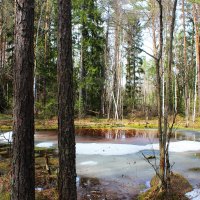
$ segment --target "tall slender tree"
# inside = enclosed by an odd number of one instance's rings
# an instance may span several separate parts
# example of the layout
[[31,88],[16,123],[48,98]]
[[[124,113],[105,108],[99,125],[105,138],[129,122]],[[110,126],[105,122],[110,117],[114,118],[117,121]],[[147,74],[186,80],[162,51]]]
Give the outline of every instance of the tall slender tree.
[[12,189],[11,200],[35,200],[35,190],[34,183],[35,185],[34,160],[34,107],[33,84],[34,60],[34,47],[33,43],[34,37],[34,0],[18,0],[16,4],[15,29],[15,53],[14,76],[14,111],[13,144],[12,167]]
[[58,138],[59,156],[59,174],[58,178],[59,196],[59,200],[75,200],[77,195],[76,194],[76,179],[75,156],[75,141],[74,118],[74,110],[73,87],[73,75],[72,52],[72,44],[71,8],[71,0],[58,0],[59,8],[59,14],[58,37],[58,96],[58,122],[59,134]]

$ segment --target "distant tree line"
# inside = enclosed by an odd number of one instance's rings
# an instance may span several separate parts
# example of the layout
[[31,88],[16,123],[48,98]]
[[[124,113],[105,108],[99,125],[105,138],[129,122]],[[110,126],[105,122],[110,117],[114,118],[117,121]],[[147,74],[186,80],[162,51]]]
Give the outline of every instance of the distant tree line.
[[[73,0],[72,21],[73,58],[74,68],[74,82],[75,114],[79,118],[91,115],[108,118],[120,119],[137,115],[139,113],[144,116],[146,113],[157,115],[156,90],[156,73],[154,60],[151,56],[146,58],[148,52],[153,55],[158,45],[158,29],[159,25],[158,20],[158,6],[152,1],[143,1],[143,5],[138,1],[134,1],[127,4],[119,0],[117,2],[110,0],[106,1],[102,0]],[[175,24],[174,37],[174,41],[175,45],[173,49],[172,73],[170,99],[170,110],[177,110],[177,113],[185,116],[187,127],[190,121],[195,121],[196,116],[200,113],[200,79],[199,70],[200,66],[199,45],[199,6],[198,2],[182,1],[179,7],[180,12]],[[57,78],[56,74],[57,52],[57,39],[58,25],[57,21],[58,5],[56,0],[48,0],[42,1],[36,0],[35,5],[34,32],[34,52],[35,56],[34,67],[34,84],[35,112],[37,117],[42,118],[49,118],[57,115]],[[13,1],[9,1],[1,0],[0,37],[0,112],[9,112],[12,107],[13,88],[14,38],[14,9]],[[166,55],[169,48],[169,32],[164,31],[163,35],[162,80],[163,101],[162,105],[164,110],[164,95],[166,95],[166,73],[168,62]],[[168,30],[170,26],[168,12],[172,10],[171,1],[163,1],[165,9],[163,19],[164,25]],[[152,41],[152,51],[147,51],[149,47],[144,46]]]

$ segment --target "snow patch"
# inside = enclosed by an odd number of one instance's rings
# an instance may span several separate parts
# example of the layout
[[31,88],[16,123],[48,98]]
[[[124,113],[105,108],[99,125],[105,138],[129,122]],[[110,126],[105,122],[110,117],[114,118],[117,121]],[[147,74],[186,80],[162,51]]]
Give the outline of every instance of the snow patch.
[[129,11],[133,10],[133,6],[130,4],[123,4],[122,7],[123,10],[125,10]]
[[43,191],[45,189],[38,187],[34,189],[37,191]]
[[193,191],[186,193],[186,197],[187,197],[191,200],[200,200],[200,189],[194,189]]
[[13,132],[11,131],[9,132],[1,133],[0,136],[0,142],[6,143],[11,142],[12,142],[12,136]]
[[[142,146],[140,145],[121,144],[103,143],[77,143],[76,146],[76,152],[77,154],[88,155],[124,155],[137,153],[137,152],[145,150],[159,150],[159,144],[151,144]],[[195,151],[200,150],[200,144],[199,142],[189,141],[180,141],[178,142],[171,142],[169,147],[169,151],[172,152],[178,152],[176,153],[191,151]]]
[[49,148],[55,145],[54,144],[53,142],[43,142],[41,143],[37,143],[39,144],[35,145],[36,147]]
[[150,180],[149,180],[145,182],[145,185],[148,190],[151,186]]
[[93,166],[99,164],[97,162],[93,161],[84,161],[86,162],[81,162],[80,165],[88,165]]
[[[183,152],[192,151],[196,151],[200,150],[200,143],[195,141],[188,141],[184,140],[186,141],[170,142],[169,149],[170,152],[178,152],[176,153]],[[159,144],[150,144],[152,145],[147,145],[147,148],[150,148],[155,150],[159,150]]]
[[[145,150],[159,150],[159,145],[158,143],[154,144],[143,145],[120,144],[104,143],[77,143],[76,146],[76,152],[77,154],[90,155],[124,155],[137,153],[137,152]],[[169,151],[172,152],[178,152],[176,153],[191,151],[196,151],[200,150],[200,142],[195,141],[191,141],[183,140],[185,141],[171,142],[169,146]],[[12,142],[12,137],[13,133],[11,130],[10,132],[2,133],[0,135],[0,143],[5,143]],[[51,142],[46,142],[38,143],[35,147],[40,147],[49,148],[56,145],[58,141],[55,141]]]
[[136,145],[120,144],[102,143],[77,143],[76,148],[76,152],[77,154],[90,155],[122,155],[131,154],[139,152],[139,151],[144,149],[144,147],[142,146]]

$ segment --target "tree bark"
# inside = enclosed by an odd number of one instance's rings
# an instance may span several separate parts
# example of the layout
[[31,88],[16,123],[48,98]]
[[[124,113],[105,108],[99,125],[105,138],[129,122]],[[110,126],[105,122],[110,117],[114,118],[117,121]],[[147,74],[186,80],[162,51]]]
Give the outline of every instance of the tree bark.
[[170,166],[168,148],[170,142],[171,136],[170,130],[169,132],[168,127],[168,115],[173,113],[172,112],[173,105],[171,97],[172,97],[172,71],[173,53],[173,46],[174,36],[175,22],[176,16],[177,0],[174,0],[174,3],[172,13],[172,19],[170,27],[170,35],[169,42],[168,61],[168,75],[166,87],[166,98],[165,111],[164,130],[164,134],[167,139],[167,141],[165,141],[166,145],[165,146],[167,145],[166,152],[166,176],[167,182],[166,180],[167,185],[167,189],[169,189],[170,183]]
[[59,8],[59,15],[58,38],[58,100],[58,122],[59,134],[58,138],[59,156],[59,173],[58,178],[59,200],[74,200],[77,198],[76,191],[76,179],[75,156],[76,153],[75,148],[75,141],[74,118],[74,109],[73,86],[73,74],[72,51],[72,35],[71,31],[72,27],[71,22],[71,0],[58,0]]
[[185,18],[185,0],[182,0],[182,8],[183,20],[183,24],[184,40],[184,46],[183,53],[184,59],[185,75],[185,113],[186,127],[190,126],[189,125],[189,94],[188,77],[188,72],[189,74],[188,70],[187,57],[187,40],[186,35]]
[[16,6],[15,31],[15,53],[14,78],[14,109],[13,116],[14,114],[13,139],[12,171],[12,189],[11,200],[35,200],[35,190],[34,183],[35,185],[34,160],[34,106],[33,83],[34,61],[34,47],[33,43],[34,37],[34,0],[18,0]]
[[[197,96],[197,90],[198,74],[198,70],[200,66],[199,53],[199,30],[197,16],[197,9],[195,3],[193,6],[193,17],[194,21],[195,35],[195,41],[196,57],[195,74],[194,91],[194,100],[193,115],[192,120],[194,124],[196,117],[196,112]],[[200,81],[199,82],[200,84]],[[200,92],[200,89],[199,90]]]
[[[196,4],[193,4],[193,15],[195,30],[195,42],[196,58],[196,64],[195,73],[196,71],[195,78],[195,94],[194,105],[193,118],[193,122],[195,122],[196,112],[196,102],[197,96],[196,92],[197,94],[196,85],[198,81],[198,99],[200,104],[200,39],[199,32],[198,15],[198,9]],[[199,109],[200,111],[200,107],[199,105]]]
[[158,125],[159,141],[160,159],[160,167],[159,171],[160,179],[160,183],[161,189],[165,189],[166,188],[165,181],[165,166],[166,168],[165,161],[165,151],[166,141],[163,134],[162,121],[162,79],[160,71],[161,71],[161,62],[163,51],[163,7],[162,0],[160,0],[158,1],[159,7],[159,12],[160,10],[159,19],[160,26],[159,33],[159,49],[157,54],[156,67],[157,86],[157,93],[158,111]]

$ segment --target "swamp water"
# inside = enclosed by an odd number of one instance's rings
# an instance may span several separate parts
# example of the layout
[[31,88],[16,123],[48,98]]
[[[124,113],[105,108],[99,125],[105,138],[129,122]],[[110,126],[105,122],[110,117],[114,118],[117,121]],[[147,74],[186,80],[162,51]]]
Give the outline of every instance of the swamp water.
[[[149,180],[156,174],[152,168],[143,158],[142,153],[151,158],[151,162],[158,165],[159,164],[158,155],[158,135],[156,130],[142,130],[104,129],[78,129],[76,130],[77,168],[77,182],[79,197],[79,199],[134,199],[137,194],[149,187]],[[186,131],[178,130],[173,136],[170,147],[170,161],[172,166],[172,171],[179,173],[186,177],[193,186],[194,187],[200,184],[200,132],[194,131]],[[40,131],[35,134],[35,144],[39,147],[57,147],[57,131]]]

